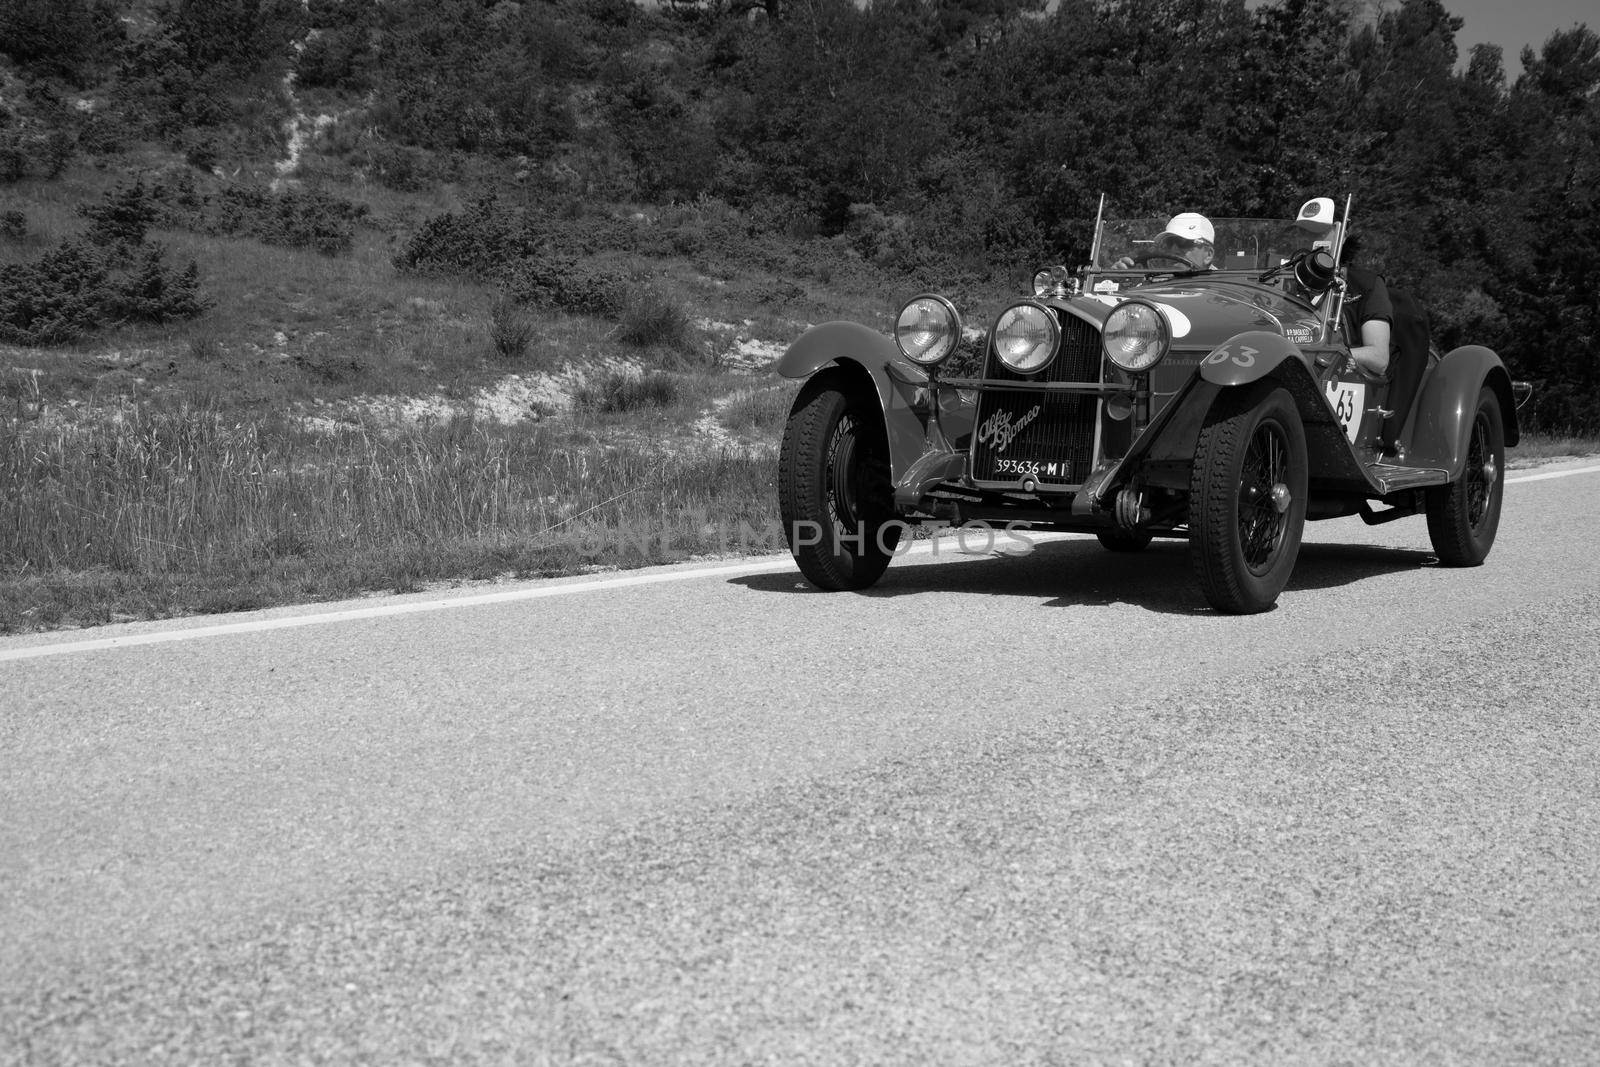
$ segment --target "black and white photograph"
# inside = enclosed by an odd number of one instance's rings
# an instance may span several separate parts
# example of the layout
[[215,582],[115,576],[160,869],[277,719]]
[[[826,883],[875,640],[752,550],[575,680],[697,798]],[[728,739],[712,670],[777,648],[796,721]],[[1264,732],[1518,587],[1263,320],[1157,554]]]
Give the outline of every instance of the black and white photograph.
[[1592,0],[424,0],[0,0],[0,1067],[343,1065],[1076,1067],[1080,1065],[1567,1065],[1600,1062],[1600,29]]

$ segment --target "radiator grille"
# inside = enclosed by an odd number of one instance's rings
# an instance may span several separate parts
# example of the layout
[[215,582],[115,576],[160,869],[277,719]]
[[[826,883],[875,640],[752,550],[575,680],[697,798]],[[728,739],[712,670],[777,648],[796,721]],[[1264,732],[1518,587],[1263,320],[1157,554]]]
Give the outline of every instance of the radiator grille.
[[[1074,486],[1084,482],[1091,470],[1098,404],[1093,396],[1032,391],[986,390],[979,399],[973,448],[972,477],[979,481],[1013,481],[1029,475],[1043,485]],[[1063,314],[1062,348],[1053,362],[1037,380],[1007,370],[990,352],[985,372],[986,377],[1012,381],[1099,382],[1101,378],[1101,351],[1099,330],[1075,316]]]

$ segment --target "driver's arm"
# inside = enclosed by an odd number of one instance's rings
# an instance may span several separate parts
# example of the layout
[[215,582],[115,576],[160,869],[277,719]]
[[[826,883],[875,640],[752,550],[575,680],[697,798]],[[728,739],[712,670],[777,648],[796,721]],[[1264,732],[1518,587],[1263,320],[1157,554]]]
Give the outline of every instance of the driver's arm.
[[1381,376],[1387,373],[1390,360],[1391,326],[1389,322],[1381,319],[1372,319],[1360,323],[1362,345],[1351,347],[1351,355],[1362,370],[1373,376]]

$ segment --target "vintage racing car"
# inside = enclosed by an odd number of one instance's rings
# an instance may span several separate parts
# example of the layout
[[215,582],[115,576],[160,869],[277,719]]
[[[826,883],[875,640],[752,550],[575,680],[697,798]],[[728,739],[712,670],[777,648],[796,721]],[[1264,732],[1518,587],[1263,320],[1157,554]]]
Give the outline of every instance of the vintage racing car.
[[1305,521],[1359,515],[1370,524],[1424,514],[1434,551],[1445,565],[1482,563],[1493,544],[1501,512],[1505,447],[1519,440],[1515,401],[1526,394],[1492,350],[1470,344],[1441,355],[1429,342],[1425,316],[1413,301],[1397,293],[1389,373],[1370,377],[1352,358],[1340,246],[1349,229],[1350,204],[1309,200],[1294,219],[1214,219],[1214,259],[1204,270],[1169,254],[1161,242],[1165,219],[1105,219],[1103,198],[1088,265],[1075,273],[1059,266],[1038,272],[1031,296],[1012,302],[982,335],[964,331],[958,308],[939,294],[918,295],[902,307],[892,337],[855,322],[831,322],[810,328],[785,351],[778,373],[805,380],[788,417],[780,454],[780,508],[788,544],[805,578],[826,590],[865,588],[880,579],[904,533],[927,522],[1094,532],[1111,551],[1139,551],[1155,537],[1187,537],[1198,587],[1217,611],[1246,614],[1270,609],[1292,575]]

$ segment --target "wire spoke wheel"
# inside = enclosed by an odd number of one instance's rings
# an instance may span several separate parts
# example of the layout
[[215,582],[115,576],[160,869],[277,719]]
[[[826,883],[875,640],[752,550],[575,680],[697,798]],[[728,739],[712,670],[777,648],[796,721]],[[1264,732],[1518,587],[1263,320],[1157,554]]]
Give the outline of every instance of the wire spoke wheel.
[[1491,549],[1497,533],[1504,487],[1504,428],[1499,397],[1491,386],[1481,388],[1473,419],[1465,438],[1461,474],[1454,482],[1427,491],[1426,510],[1430,540],[1442,563],[1451,566],[1474,566],[1482,563]]
[[1490,453],[1490,433],[1487,413],[1480,408],[1474,421],[1465,474],[1467,485],[1467,515],[1469,524],[1475,529],[1480,528],[1488,512],[1494,487],[1493,481],[1488,472]]
[[785,538],[804,576],[819,588],[829,590],[860,589],[874,584],[888,567],[904,525],[895,517],[888,448],[876,396],[830,374],[815,376],[797,398],[785,428],[779,464],[779,500]]
[[1245,562],[1254,574],[1263,574],[1270,568],[1274,555],[1281,546],[1286,525],[1285,510],[1279,504],[1286,491],[1288,445],[1282,427],[1273,422],[1262,422],[1251,436],[1245,455],[1240,486],[1238,508],[1241,545]]
[[1197,442],[1189,499],[1190,555],[1197,582],[1210,604],[1218,611],[1240,614],[1264,611],[1272,607],[1290,577],[1297,558],[1307,505],[1308,461],[1304,430],[1297,407],[1287,390],[1269,381],[1223,395],[1208,415]]

